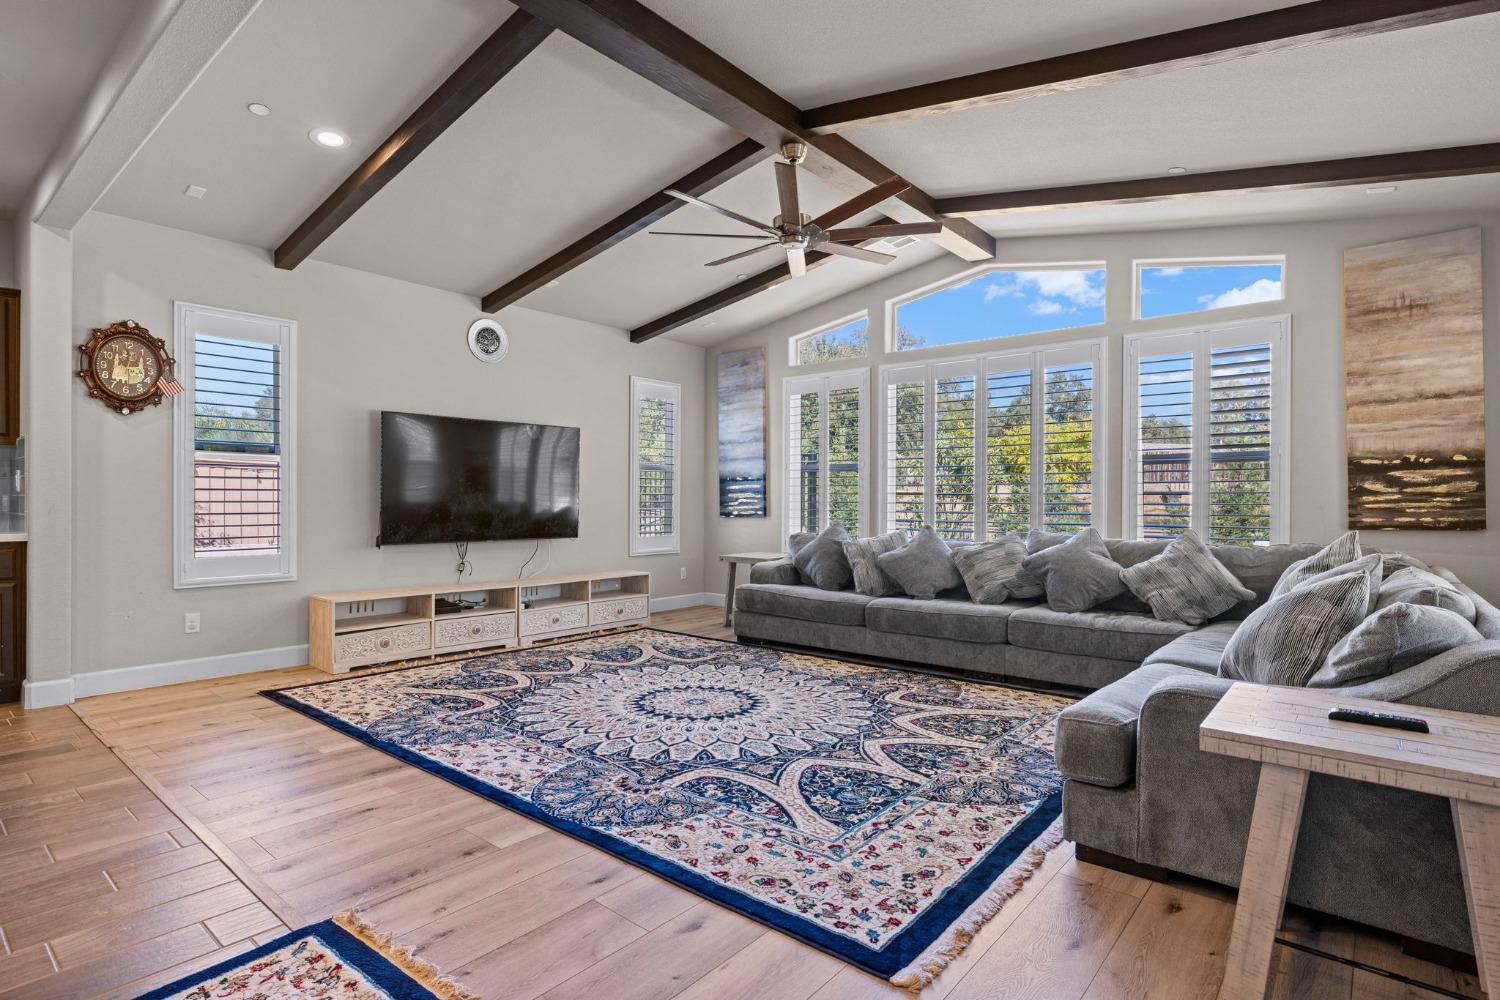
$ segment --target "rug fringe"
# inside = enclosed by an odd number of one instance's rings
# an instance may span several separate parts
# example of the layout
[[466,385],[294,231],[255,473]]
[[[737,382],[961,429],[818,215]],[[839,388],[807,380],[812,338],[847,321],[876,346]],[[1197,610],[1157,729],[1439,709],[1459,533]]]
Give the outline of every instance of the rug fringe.
[[411,947],[398,943],[392,935],[365,921],[356,910],[350,910],[333,916],[332,920],[342,928],[379,953],[408,976],[442,1000],[483,1000],[476,994],[470,993],[454,980],[444,977],[432,963],[417,957]]
[[915,992],[931,984],[942,971],[967,948],[976,934],[1037,871],[1047,856],[1062,840],[1062,822],[1059,816],[1032,844],[950,927],[907,966],[889,980],[892,985]]

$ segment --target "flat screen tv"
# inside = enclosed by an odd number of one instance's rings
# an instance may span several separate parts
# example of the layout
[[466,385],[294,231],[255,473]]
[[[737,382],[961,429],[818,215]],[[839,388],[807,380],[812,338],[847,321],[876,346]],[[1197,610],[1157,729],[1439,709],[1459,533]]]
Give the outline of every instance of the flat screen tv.
[[576,538],[579,526],[579,428],[493,421],[387,411],[381,413],[380,526],[376,545],[522,539]]

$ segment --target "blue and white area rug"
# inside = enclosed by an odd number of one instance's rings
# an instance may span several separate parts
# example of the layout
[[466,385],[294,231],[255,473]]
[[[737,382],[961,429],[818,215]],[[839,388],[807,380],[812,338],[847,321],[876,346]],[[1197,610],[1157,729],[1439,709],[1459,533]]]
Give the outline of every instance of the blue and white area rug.
[[1060,783],[1052,752],[1055,717],[1069,701],[1058,697],[644,629],[533,650],[519,650],[266,692],[266,697],[487,798],[584,841],[903,987],[921,987],[932,979],[1021,885],[1059,839]]

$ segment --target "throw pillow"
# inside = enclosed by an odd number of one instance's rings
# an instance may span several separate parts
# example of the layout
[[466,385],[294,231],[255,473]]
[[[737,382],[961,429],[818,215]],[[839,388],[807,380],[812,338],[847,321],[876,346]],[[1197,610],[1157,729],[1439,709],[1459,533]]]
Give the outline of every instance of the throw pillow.
[[952,552],[932,527],[928,526],[921,529],[909,542],[897,549],[875,556],[878,567],[897,582],[905,593],[914,598],[932,600],[940,592],[962,586],[964,581],[956,566]]
[[1087,528],[1060,544],[1048,547],[1028,556],[1023,564],[1023,570],[1042,581],[1049,608],[1063,612],[1083,612],[1126,591],[1126,585],[1121,580],[1121,566],[1112,559],[1102,537],[1095,528]]
[[1224,650],[1218,673],[1222,677],[1273,685],[1304,686],[1322,666],[1332,648],[1364,619],[1369,597],[1369,575],[1356,571],[1288,592],[1255,610],[1234,632]]
[[834,591],[846,589],[852,580],[852,570],[843,550],[843,543],[848,540],[847,530],[841,525],[831,524],[799,549],[793,559],[793,564],[803,578],[820,589]]
[[1017,534],[1008,534],[998,539],[983,543],[958,547],[953,552],[955,562],[973,602],[984,604],[1002,604],[1011,596],[1010,585],[1021,571],[1022,564],[1028,554],[1025,545]]
[[1362,555],[1357,531],[1350,531],[1331,542],[1317,553],[1289,565],[1278,580],[1268,600],[1273,600],[1292,590],[1298,583],[1328,570],[1358,560]]
[[[1045,590],[1043,581],[1033,573],[1027,571],[1023,565],[1022,569],[1016,574],[1008,585],[1010,596],[1014,598],[1035,598],[1044,596]],[[1033,554],[1064,543],[1074,536],[1066,533],[1049,532],[1038,529],[1031,529],[1026,536],[1026,550],[1028,554]]]
[[1195,531],[1189,529],[1175,539],[1158,555],[1121,571],[1120,578],[1130,591],[1149,605],[1154,616],[1161,620],[1199,626],[1243,601],[1254,599],[1254,592],[1249,590],[1214,556]]
[[1381,552],[1384,562],[1384,568],[1387,575],[1391,575],[1399,569],[1410,567],[1430,572],[1431,567],[1424,561],[1414,556],[1399,552]]
[[796,532],[789,536],[787,550],[789,556],[794,558],[806,544],[818,536],[816,532]]
[[1316,584],[1333,577],[1358,572],[1366,574],[1369,579],[1370,589],[1370,596],[1366,612],[1367,616],[1374,613],[1382,582],[1384,556],[1380,553],[1371,553],[1343,565],[1304,578],[1293,586],[1293,590]]
[[1400,603],[1440,607],[1458,614],[1471,624],[1477,620],[1477,609],[1473,601],[1454,584],[1432,572],[1410,567],[1393,572],[1381,586],[1376,603],[1378,610]]
[[855,592],[874,597],[883,597],[902,593],[901,585],[880,569],[876,560],[877,555],[895,550],[907,542],[907,533],[900,529],[882,535],[843,542],[843,551],[851,567]]
[[1438,607],[1395,602],[1371,615],[1333,647],[1324,664],[1309,681],[1309,687],[1338,687],[1380,678],[1408,668],[1455,647],[1483,640],[1483,635],[1457,613]]

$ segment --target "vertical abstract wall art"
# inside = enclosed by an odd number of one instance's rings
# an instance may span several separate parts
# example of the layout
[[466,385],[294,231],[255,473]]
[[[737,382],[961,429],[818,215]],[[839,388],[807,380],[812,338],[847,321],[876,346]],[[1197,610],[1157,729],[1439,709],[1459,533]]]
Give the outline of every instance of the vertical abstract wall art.
[[766,429],[767,423],[766,352],[763,347],[722,353],[718,357],[717,379],[718,395],[718,442],[720,517],[766,517]]
[[1486,527],[1482,283],[1480,229],[1470,229],[1346,250],[1343,256],[1346,433],[1350,527],[1360,529],[1482,530]]

